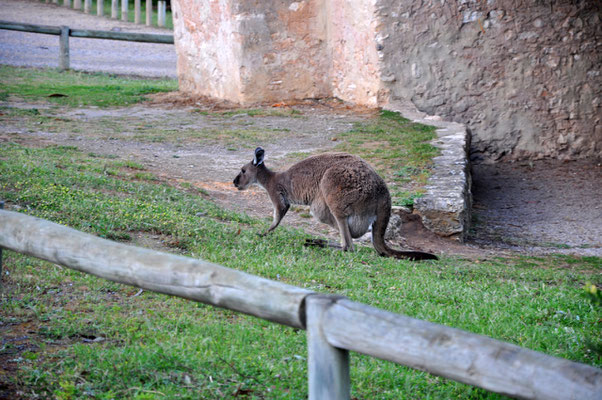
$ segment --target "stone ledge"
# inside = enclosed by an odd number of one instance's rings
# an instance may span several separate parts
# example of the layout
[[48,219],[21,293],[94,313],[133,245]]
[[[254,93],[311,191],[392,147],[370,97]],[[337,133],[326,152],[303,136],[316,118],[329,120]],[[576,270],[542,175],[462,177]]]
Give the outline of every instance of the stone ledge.
[[441,150],[440,156],[434,157],[434,170],[427,183],[425,195],[414,202],[414,212],[420,216],[423,224],[426,228],[440,236],[446,237],[459,241],[464,241],[469,227],[472,202],[470,164],[469,160],[470,142],[471,137],[470,132],[464,125],[458,123],[443,121],[438,117],[429,117],[404,104],[389,104],[386,109],[399,112],[403,116],[415,122],[436,126],[438,137],[430,142]]

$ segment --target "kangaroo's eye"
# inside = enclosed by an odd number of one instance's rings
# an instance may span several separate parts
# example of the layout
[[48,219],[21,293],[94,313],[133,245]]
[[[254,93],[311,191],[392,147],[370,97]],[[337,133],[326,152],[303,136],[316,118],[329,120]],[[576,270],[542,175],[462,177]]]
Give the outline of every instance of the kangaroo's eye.
[[243,174],[246,173],[246,169],[244,168],[242,168],[241,171]]

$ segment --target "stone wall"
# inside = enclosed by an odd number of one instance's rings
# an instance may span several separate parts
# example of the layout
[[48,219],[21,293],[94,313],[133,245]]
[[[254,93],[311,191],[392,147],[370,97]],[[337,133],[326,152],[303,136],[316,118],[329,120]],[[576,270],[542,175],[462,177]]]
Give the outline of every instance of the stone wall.
[[602,24],[600,20],[601,1],[572,1],[472,0],[454,1],[378,0],[379,36],[386,38],[381,45],[381,73],[392,102],[398,99],[409,100],[421,111],[466,124],[473,133],[473,156],[484,158],[516,158],[543,157],[572,158],[602,155],[602,115],[600,105],[602,90]]
[[180,89],[186,92],[245,103],[334,96],[356,104],[387,107],[399,103],[412,105],[422,112],[465,124],[472,132],[472,157],[485,159],[554,157],[559,158],[602,157],[602,76],[602,29],[600,1],[536,0],[437,0],[306,0],[302,1],[200,0],[175,0],[173,6]]

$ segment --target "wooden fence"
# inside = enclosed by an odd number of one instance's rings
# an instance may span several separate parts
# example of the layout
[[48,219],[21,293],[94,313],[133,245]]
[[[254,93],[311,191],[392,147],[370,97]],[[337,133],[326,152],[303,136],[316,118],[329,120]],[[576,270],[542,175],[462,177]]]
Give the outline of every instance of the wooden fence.
[[0,21],[0,29],[12,30],[54,35],[60,36],[59,41],[59,70],[66,70],[70,68],[69,36],[74,37],[100,39],[106,39],[126,41],[143,42],[167,44],[174,44],[174,36],[166,34],[153,34],[141,33],[119,32],[95,30],[73,29],[66,26],[54,26],[17,23],[5,21]]
[[[166,1],[158,0],[157,17],[157,25],[160,27],[166,27]],[[146,0],[146,4],[145,8],[146,14],[146,25],[151,27],[153,9],[152,0]],[[141,0],[134,0],[134,23],[139,24],[141,23]],[[129,6],[129,0],[121,0],[121,19],[124,21],[128,21]],[[72,5],[71,0],[63,0],[63,6],[78,10],[82,10],[82,0],[74,0]],[[115,19],[119,19],[119,0],[111,0],[111,18]],[[104,16],[104,0],[97,0],[97,7],[96,16]],[[83,0],[83,12],[90,15],[92,6],[92,0]],[[59,0],[46,0],[46,3],[50,3],[59,4]]]
[[354,351],[432,373],[447,378],[518,398],[533,399],[600,399],[602,395],[602,370],[597,368],[533,351],[487,337],[385,311],[338,296],[321,294],[248,274],[204,261],[131,246],[103,239],[38,218],[0,209],[0,247],[38,258],[113,281],[249,314],[270,321],[307,330],[309,399],[350,399],[349,351]]

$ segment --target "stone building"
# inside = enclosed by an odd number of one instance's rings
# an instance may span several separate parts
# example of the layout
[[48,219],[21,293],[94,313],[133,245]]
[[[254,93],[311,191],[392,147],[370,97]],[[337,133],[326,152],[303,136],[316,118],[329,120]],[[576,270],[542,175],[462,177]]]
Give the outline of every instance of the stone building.
[[420,111],[466,124],[473,133],[472,157],[485,159],[554,157],[563,158],[602,157],[601,73],[602,65],[602,3],[598,0],[582,1],[554,0],[441,0],[433,1],[399,0],[308,0],[301,1],[239,0],[173,0],[173,9],[180,89],[185,92],[248,104],[257,102],[333,96],[352,103],[376,107],[387,107],[397,103],[411,104]]

